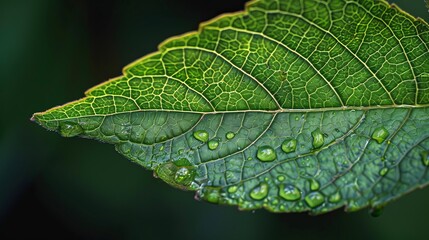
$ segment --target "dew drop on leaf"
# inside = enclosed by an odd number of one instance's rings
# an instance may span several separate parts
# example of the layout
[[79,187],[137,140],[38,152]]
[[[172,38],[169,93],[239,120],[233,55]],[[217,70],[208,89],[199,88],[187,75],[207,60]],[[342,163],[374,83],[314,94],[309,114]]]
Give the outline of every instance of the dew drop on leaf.
[[60,134],[64,137],[73,137],[83,133],[83,129],[82,128],[79,124],[75,123],[67,122],[65,122],[60,124]]
[[219,142],[216,140],[210,140],[208,143],[208,147],[210,150],[214,150],[217,149],[218,145],[219,147]]
[[238,189],[238,187],[236,186],[232,186],[228,187],[228,192],[231,193],[235,193]]
[[318,181],[314,179],[311,179],[310,182],[310,189],[313,191],[315,191],[319,189],[320,187],[320,185]]
[[229,140],[233,139],[235,137],[235,133],[231,132],[227,132],[226,134],[226,138]]
[[282,175],[281,175],[277,177],[277,180],[280,181],[284,181],[285,179],[286,178]]
[[261,183],[261,184],[257,186],[253,189],[252,189],[250,193],[250,197],[256,200],[261,200],[265,198],[268,194],[269,187],[267,183]]
[[292,185],[280,185],[279,188],[279,196],[286,200],[291,201],[295,201],[301,198],[301,194],[300,190],[296,187]]
[[324,141],[324,136],[322,132],[321,132],[319,128],[315,130],[311,133],[313,138],[313,147],[316,149],[321,147],[322,145],[323,147]]
[[372,139],[376,140],[379,144],[385,141],[385,140],[389,134],[389,132],[384,127],[380,127],[375,129],[372,135]]
[[198,130],[193,133],[194,138],[202,142],[207,142],[209,138],[209,135],[207,131],[203,130]]
[[286,153],[294,152],[296,149],[297,141],[294,139],[286,139],[282,144],[281,149],[282,147],[282,150]]
[[341,194],[338,192],[337,192],[333,194],[329,197],[329,202],[334,203],[336,203],[340,201],[341,199]]
[[260,161],[269,162],[275,160],[277,156],[275,151],[272,147],[268,146],[261,146],[260,148],[259,146],[257,153],[257,157]]
[[387,168],[382,168],[379,173],[381,176],[384,176],[388,173],[389,169]]
[[208,202],[216,204],[219,203],[220,197],[221,197],[220,192],[220,188],[216,187],[205,187],[200,195],[201,199],[202,199]]
[[374,207],[370,209],[370,215],[373,217],[379,217],[383,214],[384,210],[384,207]]
[[305,201],[309,207],[314,208],[318,206],[319,206],[325,202],[325,198],[324,195],[319,192],[311,192],[305,197]]

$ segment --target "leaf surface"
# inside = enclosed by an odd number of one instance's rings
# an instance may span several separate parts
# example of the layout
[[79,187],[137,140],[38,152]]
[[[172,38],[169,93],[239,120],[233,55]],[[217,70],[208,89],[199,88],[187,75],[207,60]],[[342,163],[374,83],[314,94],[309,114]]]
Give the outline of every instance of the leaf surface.
[[422,19],[416,19],[384,1],[362,0],[300,0],[259,0],[248,3],[244,12],[223,15],[201,26],[199,31],[172,38],[161,44],[158,51],[139,60],[124,68],[123,75],[88,90],[85,98],[34,115],[33,119],[47,129],[57,131],[65,137],[80,136],[114,144],[119,152],[133,161],[155,172],[157,176],[172,186],[185,190],[195,190],[199,198],[214,203],[236,205],[242,209],[256,209],[262,207],[275,212],[299,212],[324,213],[343,206],[351,212],[368,206],[378,208],[412,190],[429,183],[429,27]]

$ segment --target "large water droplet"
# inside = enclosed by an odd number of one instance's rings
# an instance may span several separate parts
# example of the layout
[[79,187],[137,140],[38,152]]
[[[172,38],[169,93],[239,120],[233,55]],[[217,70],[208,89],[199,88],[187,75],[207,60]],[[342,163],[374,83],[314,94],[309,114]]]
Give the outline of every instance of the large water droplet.
[[291,201],[295,201],[301,198],[301,194],[300,190],[296,187],[292,185],[283,185],[283,184],[279,186],[279,196],[286,200]]
[[173,162],[167,162],[160,165],[155,169],[155,174],[164,181],[172,186],[185,190],[194,190],[195,185],[193,185],[196,174],[195,166],[192,166],[190,162],[184,158]]
[[250,193],[250,197],[256,200],[261,200],[265,198],[268,194],[269,187],[267,183],[261,183],[261,184],[255,187]]
[[233,132],[227,132],[226,134],[226,138],[229,140],[233,139],[235,137],[235,133]]
[[180,167],[176,172],[175,174],[175,178],[174,179],[176,183],[185,185],[188,184],[193,181],[193,177],[190,170],[188,168],[184,167]]
[[282,144],[281,149],[282,147],[282,150],[286,153],[294,152],[296,150],[297,140],[295,139],[286,139]]
[[324,136],[320,129],[319,128],[315,130],[311,133],[313,138],[313,147],[316,149],[321,147],[322,145],[323,147],[324,141]]
[[385,141],[385,140],[389,134],[389,133],[386,128],[382,127],[380,127],[375,129],[372,135],[372,139],[376,140],[379,144]]
[[272,147],[268,146],[260,146],[258,149],[257,153],[257,157],[260,161],[267,162],[273,161],[277,158],[275,150]]
[[334,203],[336,203],[340,201],[341,199],[341,194],[338,192],[337,192],[333,194],[329,197],[329,202]]
[[319,206],[324,203],[325,199],[324,195],[319,192],[311,192],[305,197],[305,201],[309,207],[314,208],[318,206]]
[[310,182],[310,189],[313,191],[315,191],[319,189],[320,187],[320,185],[318,181],[314,179],[311,179]]
[[209,135],[207,131],[203,130],[198,130],[193,133],[194,138],[202,142],[207,142],[209,138]]
[[214,150],[217,149],[218,145],[219,147],[219,142],[216,140],[210,140],[208,143],[208,147],[210,150]]
[[201,196],[200,194],[201,199],[202,199],[208,202],[216,204],[219,203],[221,197],[220,192],[220,188],[216,187],[205,187],[202,191]]
[[232,186],[228,187],[228,192],[231,193],[235,193],[238,189],[238,187],[236,186]]
[[59,127],[60,133],[63,137],[73,137],[83,133],[83,129],[79,124],[71,122],[62,122]]
[[382,168],[379,173],[381,176],[384,176],[388,173],[389,169],[387,168]]
[[421,154],[421,158],[422,162],[425,166],[429,166],[429,151],[423,151]]

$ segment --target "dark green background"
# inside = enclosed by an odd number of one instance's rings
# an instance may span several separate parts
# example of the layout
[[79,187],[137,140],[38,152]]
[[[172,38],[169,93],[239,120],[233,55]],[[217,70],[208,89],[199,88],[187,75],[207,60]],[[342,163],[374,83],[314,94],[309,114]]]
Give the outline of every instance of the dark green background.
[[[412,193],[389,205],[381,217],[372,219],[365,210],[355,213],[345,213],[341,210],[315,217],[304,214],[274,214],[261,210],[254,212],[241,212],[233,207],[223,207],[195,201],[192,193],[179,191],[152,177],[152,173],[137,166],[116,153],[113,146],[79,138],[65,139],[56,134],[48,132],[30,121],[31,114],[82,97],[85,90],[96,84],[121,74],[121,68],[136,59],[155,50],[158,43],[168,37],[197,29],[199,22],[207,20],[221,13],[242,10],[245,1],[233,0],[226,2],[211,0],[190,1],[168,0],[147,1],[143,0],[107,1],[71,0],[0,0],[0,94],[1,99],[0,138],[0,239],[144,239],[240,239],[323,239],[327,237],[346,239],[427,239],[429,208],[429,188]],[[423,0],[401,0],[396,2],[405,10],[428,21],[429,16]]]

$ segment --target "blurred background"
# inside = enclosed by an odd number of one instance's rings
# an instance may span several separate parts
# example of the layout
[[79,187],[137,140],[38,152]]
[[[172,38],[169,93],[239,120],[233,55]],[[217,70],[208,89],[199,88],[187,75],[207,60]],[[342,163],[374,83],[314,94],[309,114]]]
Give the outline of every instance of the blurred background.
[[[242,212],[233,207],[218,206],[193,200],[193,193],[179,191],[152,177],[152,173],[128,161],[117,153],[113,146],[90,140],[75,138],[67,139],[46,131],[28,120],[32,114],[82,97],[85,90],[103,81],[121,74],[122,67],[142,56],[156,50],[157,44],[168,37],[197,29],[199,22],[208,20],[221,13],[242,10],[245,2],[241,0],[220,1],[134,0],[113,1],[67,0],[0,0],[0,92],[1,113],[0,122],[0,239],[193,239],[265,239],[277,237],[287,239],[339,238],[344,239],[427,239],[427,224],[429,213],[429,188],[416,191],[389,205],[381,217],[372,218],[366,209],[356,213],[345,213],[341,210],[315,217],[304,214],[274,214],[261,210],[253,212]],[[410,13],[429,21],[429,15],[423,0],[391,0]]]

